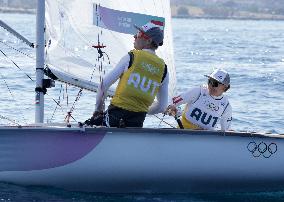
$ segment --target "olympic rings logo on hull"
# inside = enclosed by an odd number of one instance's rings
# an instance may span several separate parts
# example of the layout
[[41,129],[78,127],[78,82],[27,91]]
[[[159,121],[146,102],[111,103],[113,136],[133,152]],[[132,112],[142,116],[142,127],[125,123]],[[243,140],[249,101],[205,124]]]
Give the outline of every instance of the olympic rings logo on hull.
[[252,141],[247,146],[248,151],[251,152],[254,157],[258,157],[263,156],[265,158],[270,158],[272,154],[276,153],[277,151],[277,145],[276,143],[272,143],[268,144],[264,142],[263,141],[258,144],[256,142]]

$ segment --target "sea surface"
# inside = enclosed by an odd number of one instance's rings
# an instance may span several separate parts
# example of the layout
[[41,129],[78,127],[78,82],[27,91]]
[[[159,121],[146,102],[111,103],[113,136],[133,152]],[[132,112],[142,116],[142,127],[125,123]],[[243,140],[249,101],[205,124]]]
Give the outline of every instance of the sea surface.
[[[233,109],[232,129],[238,131],[254,131],[266,133],[277,133],[284,134],[284,101],[284,21],[255,21],[199,19],[173,19],[172,23],[175,64],[177,76],[176,94],[180,93],[191,87],[198,86],[206,82],[205,74],[210,74],[213,69],[219,67],[226,69],[231,74],[231,88],[227,93]],[[25,75],[30,75],[34,80],[35,65],[34,50],[30,48],[0,28],[0,124],[7,124],[12,125],[30,123],[34,121],[34,93],[35,83]],[[8,184],[0,183],[0,201],[100,201],[104,202],[113,201],[137,202],[150,201],[164,202],[189,201],[284,201],[284,192],[245,193],[207,194],[192,194],[188,195],[166,194],[161,195],[149,194],[130,195],[116,194],[95,194],[65,191],[51,188],[39,187],[26,187]],[[71,87],[68,90],[68,102],[64,100],[65,108],[58,110],[53,100],[59,100],[61,85],[56,83],[56,87],[48,91],[45,109],[46,113],[45,121],[63,121],[67,111],[72,105],[79,90]],[[0,14],[0,19],[7,23],[31,41],[35,41],[35,15],[21,14]],[[74,117],[79,121],[89,118],[95,106],[90,106],[89,101],[93,99],[95,105],[95,95],[84,93],[76,105],[76,113]],[[165,123],[153,116],[146,119],[145,127],[170,127],[177,125],[172,117],[164,117]]]

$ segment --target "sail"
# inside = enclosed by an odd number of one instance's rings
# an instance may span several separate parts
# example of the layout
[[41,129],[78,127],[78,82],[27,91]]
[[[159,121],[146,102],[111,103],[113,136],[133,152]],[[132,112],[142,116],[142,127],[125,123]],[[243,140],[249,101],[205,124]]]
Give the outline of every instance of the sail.
[[[134,35],[137,31],[133,25],[141,26],[152,20],[162,22],[165,36],[164,45],[158,49],[157,54],[164,59],[168,67],[168,71],[170,76],[170,87],[169,96],[173,95],[175,88],[175,72],[173,55],[170,5],[169,0],[159,1],[155,0],[79,0],[46,0],[46,63],[54,75],[61,81],[90,90],[95,91],[103,76],[115,66],[123,56],[133,49]],[[113,90],[108,93],[113,94]]]

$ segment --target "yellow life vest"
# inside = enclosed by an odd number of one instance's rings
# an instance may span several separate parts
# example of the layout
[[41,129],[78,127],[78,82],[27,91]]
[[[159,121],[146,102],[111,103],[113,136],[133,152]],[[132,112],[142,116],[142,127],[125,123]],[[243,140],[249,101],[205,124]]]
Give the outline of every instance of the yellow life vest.
[[186,120],[185,110],[186,112],[189,106],[187,104],[186,108],[182,114],[182,116],[181,120],[182,124],[185,129],[191,129],[195,130],[197,129],[201,129],[199,126],[192,123],[187,119]]
[[161,84],[165,69],[165,64],[163,60],[157,56],[146,51],[142,50],[133,50],[130,52],[134,55],[132,64],[127,71],[123,73],[117,86],[115,94],[111,102],[112,105],[131,111],[136,112],[147,112],[150,105],[152,104]]

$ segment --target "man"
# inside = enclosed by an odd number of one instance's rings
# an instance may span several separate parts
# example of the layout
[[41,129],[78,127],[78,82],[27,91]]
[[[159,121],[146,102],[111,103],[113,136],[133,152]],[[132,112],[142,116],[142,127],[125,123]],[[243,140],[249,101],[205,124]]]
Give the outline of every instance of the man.
[[[168,89],[169,77],[167,72],[167,68],[163,60],[156,55],[156,51],[158,47],[163,45],[163,41],[164,35],[158,24],[157,26],[154,20],[139,28],[140,27],[134,26],[138,31],[134,38],[134,49],[122,58],[113,70],[107,74],[101,83],[96,98],[96,107],[92,118],[84,122],[89,125],[101,125],[113,127],[142,127],[147,113],[152,114],[163,112],[166,109],[168,100]],[[119,79],[120,79],[110,105],[105,113],[103,113],[105,96],[108,88]],[[154,102],[155,97],[158,99]]]
[[208,79],[208,85],[197,87],[190,89],[186,92],[178,96],[173,98],[173,104],[168,106],[167,111],[170,115],[176,115],[177,111],[177,106],[184,104],[186,104],[185,108],[182,115],[181,121],[184,128],[193,129],[200,129],[213,130],[217,129],[219,123],[221,130],[229,130],[232,118],[232,108],[228,100],[227,96],[222,93],[226,92],[230,87],[230,76],[225,70],[217,69],[209,75],[205,75]]

